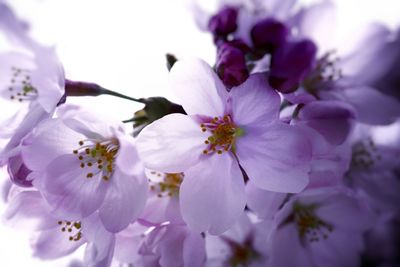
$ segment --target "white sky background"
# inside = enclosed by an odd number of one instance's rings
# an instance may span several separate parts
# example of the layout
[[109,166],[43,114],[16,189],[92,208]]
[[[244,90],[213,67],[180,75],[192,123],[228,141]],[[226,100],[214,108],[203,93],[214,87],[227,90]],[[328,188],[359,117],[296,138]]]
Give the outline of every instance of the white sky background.
[[[200,57],[213,64],[215,53],[210,35],[201,32],[197,29],[190,12],[186,7],[183,0],[148,0],[144,1],[126,0],[8,0],[19,15],[31,23],[32,32],[36,39],[42,43],[56,45],[58,53],[64,65],[67,78],[98,83],[104,87],[135,97],[143,97],[159,95],[174,99],[167,85],[167,73],[164,55],[169,51],[181,58],[190,57]],[[400,0],[337,0],[339,32],[350,32],[367,21],[375,20],[382,21],[394,27],[400,23]],[[62,261],[44,263],[32,258],[29,246],[29,234],[12,229],[0,224],[0,266],[30,267],[65,266]],[[129,119],[139,106],[128,101],[105,96],[95,98],[75,99],[69,103],[83,103],[97,112],[120,120]],[[214,0],[203,0],[204,4],[210,6]],[[0,214],[4,212],[4,204],[0,202]],[[5,175],[1,175],[0,179],[6,179]]]

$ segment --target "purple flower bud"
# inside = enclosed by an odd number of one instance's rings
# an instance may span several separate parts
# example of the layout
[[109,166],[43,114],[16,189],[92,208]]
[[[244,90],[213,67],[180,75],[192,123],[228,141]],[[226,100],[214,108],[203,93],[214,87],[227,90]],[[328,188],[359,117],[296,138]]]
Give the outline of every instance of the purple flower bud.
[[277,90],[283,93],[289,93],[293,92],[297,89],[299,84],[308,74],[314,65],[317,48],[313,42],[309,40],[301,40],[303,41],[292,42],[288,42],[278,48],[272,56],[271,63],[271,68],[269,80],[270,85]]
[[8,161],[8,172],[10,176],[11,181],[15,184],[22,187],[31,187],[32,185],[32,181],[28,180],[28,176],[31,172],[31,170],[27,168],[25,164],[23,163],[21,155],[16,155],[18,156],[11,157]]
[[221,45],[219,45],[218,49],[216,67],[217,72],[220,78],[228,89],[239,85],[246,81],[249,76],[249,72],[246,65],[245,54],[237,43],[224,43]]
[[65,80],[65,90],[66,96],[97,96],[103,94],[104,94],[104,89],[100,86],[94,83],[82,82],[73,81],[69,80]]
[[283,23],[271,18],[267,18],[257,23],[252,29],[251,32],[251,36],[253,44],[256,49],[260,49],[265,50],[268,52],[273,52],[285,42],[289,32],[287,27]]
[[237,20],[238,12],[236,8],[227,6],[227,7],[222,8],[218,13],[211,17],[208,24],[208,29],[217,37],[224,37],[229,34],[237,30]]

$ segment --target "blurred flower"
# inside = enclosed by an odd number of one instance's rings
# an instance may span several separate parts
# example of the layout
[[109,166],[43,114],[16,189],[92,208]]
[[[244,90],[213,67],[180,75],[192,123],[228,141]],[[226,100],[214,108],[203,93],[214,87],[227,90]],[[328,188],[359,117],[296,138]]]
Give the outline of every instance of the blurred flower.
[[276,227],[271,236],[270,265],[279,267],[290,266],[347,266],[351,267],[360,265],[360,254],[363,248],[363,243],[362,234],[373,226],[373,218],[371,213],[365,207],[363,203],[355,198],[334,190],[319,190],[300,194],[292,197],[276,215],[275,220]]
[[268,257],[267,252],[267,238],[270,228],[266,223],[256,223],[251,222],[247,215],[243,214],[236,224],[226,232],[218,236],[206,235],[206,244],[208,260],[206,266],[224,267],[233,266],[247,266],[251,267],[262,266],[266,266]]
[[[71,254],[81,246],[87,243],[86,252],[87,256],[91,255],[90,259],[85,259],[85,266],[100,267],[108,266],[113,255],[106,251],[112,251],[114,239],[113,235],[104,229],[96,216],[79,221],[71,221],[54,215],[38,191],[24,191],[11,198],[5,216],[5,221],[11,225],[23,228],[32,227],[32,230],[36,232],[36,236],[33,240],[32,245],[34,255],[41,259],[49,260],[59,258]],[[91,247],[105,248],[105,251],[96,251],[96,253],[91,253]]]

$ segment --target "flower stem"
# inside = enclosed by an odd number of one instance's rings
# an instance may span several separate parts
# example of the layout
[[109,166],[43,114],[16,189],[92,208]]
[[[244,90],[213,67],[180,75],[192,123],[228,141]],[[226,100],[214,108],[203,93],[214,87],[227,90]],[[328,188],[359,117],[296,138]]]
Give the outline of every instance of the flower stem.
[[135,98],[127,96],[122,94],[102,87],[94,83],[83,82],[79,82],[68,80],[66,80],[65,88],[65,92],[66,96],[93,96],[106,95],[110,95],[121,98],[145,104],[145,99],[141,98]]

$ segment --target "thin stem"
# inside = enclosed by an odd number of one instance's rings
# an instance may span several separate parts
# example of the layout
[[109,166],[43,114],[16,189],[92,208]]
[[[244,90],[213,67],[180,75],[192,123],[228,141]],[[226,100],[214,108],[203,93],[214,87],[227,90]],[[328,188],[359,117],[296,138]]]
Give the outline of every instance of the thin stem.
[[121,121],[124,123],[128,123],[136,121],[136,119],[134,118],[130,119]]
[[102,88],[103,90],[103,94],[111,95],[117,97],[133,101],[140,103],[146,104],[145,99],[139,98],[140,99],[136,98],[130,97],[117,92],[112,91],[104,88]]

